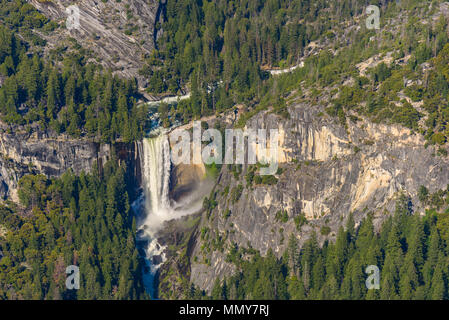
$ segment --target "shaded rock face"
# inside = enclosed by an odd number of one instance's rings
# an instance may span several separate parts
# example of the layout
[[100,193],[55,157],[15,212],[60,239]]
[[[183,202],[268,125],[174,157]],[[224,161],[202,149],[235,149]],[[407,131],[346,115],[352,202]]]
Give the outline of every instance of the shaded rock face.
[[163,299],[182,299],[186,293],[186,288],[190,287],[190,265],[189,258],[192,254],[196,239],[198,238],[196,234],[196,227],[200,218],[201,214],[192,214],[194,215],[185,216],[179,219],[166,222],[165,227],[159,232],[158,239],[160,244],[167,247],[165,253],[167,260],[158,271],[156,283],[159,289],[158,298]]
[[116,74],[126,77],[138,77],[140,87],[146,86],[145,80],[137,74],[143,63],[143,57],[153,51],[155,38],[155,25],[161,18],[158,0],[123,0],[119,2],[114,1],[88,0],[75,1],[59,0],[48,1],[30,0],[29,2],[50,19],[60,22],[64,25],[67,18],[66,8],[74,4],[78,5],[80,14],[79,23],[79,28],[70,30],[60,28],[49,34],[40,35],[48,41],[49,49],[60,46],[63,41],[71,37],[77,40],[84,48],[92,50],[95,57],[101,57],[97,62],[112,70]]
[[[436,147],[426,147],[423,137],[399,126],[376,125],[366,121],[348,122],[346,128],[322,113],[325,107],[297,104],[289,108],[290,119],[283,119],[270,112],[260,113],[248,122],[247,127],[255,129],[259,128],[276,129],[280,131],[279,165],[284,171],[276,176],[279,181],[274,185],[258,185],[246,186],[246,167],[237,180],[226,166],[216,188],[217,206],[208,217],[204,214],[198,230],[209,228],[209,239],[215,239],[218,235],[225,239],[224,252],[213,250],[208,254],[204,248],[211,245],[205,240],[197,239],[191,258],[192,263],[190,280],[197,286],[210,292],[216,277],[222,278],[234,273],[235,267],[225,261],[230,244],[235,243],[240,247],[251,247],[265,254],[271,248],[277,256],[283,255],[291,234],[297,238],[301,246],[314,230],[320,243],[327,239],[334,240],[339,227],[346,224],[349,214],[353,212],[356,225],[370,212],[373,217],[375,226],[379,228],[382,221],[394,210],[397,198],[402,193],[409,197],[414,213],[421,213],[425,210],[420,203],[417,194],[420,186],[424,185],[432,192],[446,188],[449,182],[449,161],[447,157],[435,156]],[[238,200],[234,204],[229,194],[240,183],[244,188]],[[287,211],[288,219],[285,223],[276,218],[276,213]],[[308,222],[298,227],[293,219],[298,216],[304,216]],[[323,226],[330,227],[330,233],[324,235],[320,232]],[[227,217],[222,214],[229,209],[231,214]],[[229,193],[222,192],[229,185]],[[208,258],[209,264],[203,263]]]
[[0,197],[4,199],[9,197],[14,201],[18,201],[17,192],[18,181],[24,174],[37,174],[41,173],[49,177],[58,177],[71,168],[75,173],[86,172],[90,172],[94,164],[98,163],[100,168],[110,155],[110,147],[107,145],[100,145],[96,143],[79,139],[75,140],[64,136],[53,136],[50,134],[37,131],[31,134],[14,130],[14,133],[8,133],[2,128],[0,134]]
[[171,178],[171,186],[173,186],[171,193],[171,198],[178,202],[183,196],[195,191],[201,183],[205,176],[205,170],[204,165],[188,165],[180,164],[173,167]]

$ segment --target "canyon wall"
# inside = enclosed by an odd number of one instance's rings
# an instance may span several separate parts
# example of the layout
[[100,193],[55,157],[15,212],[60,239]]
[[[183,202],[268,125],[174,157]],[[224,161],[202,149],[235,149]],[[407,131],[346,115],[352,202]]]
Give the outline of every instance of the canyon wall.
[[[231,246],[257,249],[264,255],[271,248],[277,256],[281,256],[286,248],[290,236],[294,235],[301,244],[315,231],[321,244],[325,239],[333,240],[340,226],[344,225],[352,212],[357,225],[367,214],[373,214],[374,224],[378,228],[389,212],[393,212],[399,195],[404,194],[409,199],[411,208],[416,213],[425,212],[417,197],[419,186],[424,185],[432,192],[447,188],[449,181],[449,159],[438,155],[435,146],[426,146],[422,136],[400,126],[375,124],[362,120],[355,123],[348,120],[345,126],[324,114],[324,106],[312,106],[298,102],[289,107],[290,119],[284,119],[268,111],[259,113],[246,124],[248,128],[280,129],[279,170],[275,176],[279,181],[273,185],[261,184],[248,186],[245,178],[247,167],[237,176],[226,166],[212,195],[218,203],[210,213],[204,212],[189,250],[191,263],[190,280],[197,286],[210,292],[216,278],[231,275],[235,270],[235,266],[225,260]],[[243,188],[236,202],[233,198],[233,192],[240,184]],[[300,217],[304,217],[307,222],[297,225]],[[289,215],[287,219],[279,219],[285,212]]]
[[17,128],[11,130],[8,126],[0,125],[0,196],[3,200],[9,197],[14,201],[18,201],[17,192],[18,182],[21,177],[26,174],[37,174],[41,173],[49,177],[57,177],[61,175],[69,169],[76,173],[85,172],[90,172],[94,164],[100,165],[109,159],[111,151],[109,145],[103,145],[82,139],[75,139],[62,135],[54,135],[48,132],[43,132],[36,128],[30,132]]

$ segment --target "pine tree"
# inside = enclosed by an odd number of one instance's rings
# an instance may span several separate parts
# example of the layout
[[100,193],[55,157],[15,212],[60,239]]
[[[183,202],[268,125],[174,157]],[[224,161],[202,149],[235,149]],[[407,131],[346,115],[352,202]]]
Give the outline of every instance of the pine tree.
[[432,278],[431,293],[430,298],[433,300],[441,300],[445,298],[446,296],[446,286],[445,279],[443,271],[443,267],[446,265],[445,260],[443,253],[440,252],[437,265],[436,266],[435,271]]
[[301,300],[305,299],[305,291],[303,283],[294,275],[289,278],[288,283],[288,290],[289,298],[293,300]]
[[294,275],[298,276],[299,274],[299,250],[296,237],[292,234],[289,239],[287,252],[288,266],[290,271],[290,275],[293,276]]
[[53,119],[55,117],[59,103],[60,99],[60,82],[59,75],[56,69],[53,69],[50,74],[47,84],[46,95],[47,93],[47,110],[46,115],[49,119]]

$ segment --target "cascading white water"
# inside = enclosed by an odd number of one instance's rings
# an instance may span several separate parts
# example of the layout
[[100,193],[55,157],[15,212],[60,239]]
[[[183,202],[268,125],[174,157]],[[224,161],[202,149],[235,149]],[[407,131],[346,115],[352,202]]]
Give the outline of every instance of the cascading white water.
[[161,135],[155,138],[143,140],[142,167],[143,186],[146,197],[146,207],[150,213],[147,218],[151,220],[146,225],[154,232],[160,223],[169,217],[171,210],[169,196],[169,187],[171,163],[170,158],[170,147],[167,135]]
[[[154,277],[161,263],[165,261],[164,248],[160,246],[155,236],[156,231],[160,228],[162,222],[170,218],[172,209],[171,210],[169,195],[169,188],[171,164],[170,157],[170,148],[167,135],[162,134],[155,138],[146,138],[141,142],[138,143],[139,153],[141,161],[141,168],[143,192],[143,198],[139,199],[137,206],[144,210],[143,214],[139,215],[138,223],[139,227],[138,234],[138,240],[144,244],[142,248],[145,254],[145,259],[146,267],[143,273],[144,284],[148,293],[154,298]],[[154,257],[160,257],[156,261]]]
[[160,135],[154,138],[144,138],[138,145],[138,150],[140,157],[143,192],[142,196],[133,204],[134,210],[138,213],[137,217],[138,229],[138,239],[140,251],[145,257],[146,267],[143,273],[144,284],[146,289],[150,296],[154,297],[154,277],[161,264],[166,260],[164,252],[165,248],[160,245],[157,240],[156,235],[163,225],[164,221],[180,218],[185,215],[196,213],[201,209],[204,196],[210,191],[210,184],[203,182],[194,190],[189,194],[185,195],[178,203],[170,199],[169,195],[170,191],[170,181],[171,167],[170,146],[168,137],[165,133],[161,133]]

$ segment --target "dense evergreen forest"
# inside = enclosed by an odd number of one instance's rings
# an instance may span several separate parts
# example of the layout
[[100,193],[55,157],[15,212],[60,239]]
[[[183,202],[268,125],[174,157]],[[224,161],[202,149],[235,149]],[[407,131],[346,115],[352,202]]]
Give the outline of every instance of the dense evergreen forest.
[[[189,295],[194,298],[231,299],[355,299],[380,299],[384,300],[397,299],[425,299],[440,300],[449,298],[449,227],[449,211],[437,214],[437,208],[441,206],[446,207],[449,202],[449,190],[444,190],[430,196],[423,187],[420,196],[433,205],[433,209],[429,210],[424,217],[411,213],[407,197],[403,196],[398,201],[395,214],[387,218],[379,232],[375,232],[372,217],[369,213],[357,228],[351,215],[348,219],[346,228],[340,227],[335,243],[326,241],[323,246],[319,245],[314,234],[299,250],[294,235],[289,239],[288,248],[281,259],[277,259],[271,250],[264,258],[256,250],[235,248],[228,256],[228,260],[235,263],[240,272],[224,281],[216,280],[211,297],[203,297],[204,293],[192,287]],[[368,277],[364,270],[370,265],[378,266],[380,270],[380,289],[367,290],[365,282]]]
[[[215,1],[175,0],[167,2],[165,10],[166,21],[160,26],[164,32],[158,43],[158,48],[148,60],[141,72],[149,78],[149,91],[153,93],[182,93],[187,86],[191,93],[191,99],[182,101],[175,107],[162,104],[158,109],[162,119],[167,127],[174,118],[185,122],[202,116],[221,112],[242,102],[247,111],[238,122],[242,126],[247,119],[259,111],[271,108],[284,117],[288,117],[286,98],[307,97],[313,101],[339,92],[338,97],[324,103],[329,104],[328,114],[339,119],[344,124],[346,120],[358,121],[356,116],[348,114],[355,112],[375,122],[397,123],[422,133],[431,144],[445,144],[448,139],[448,92],[447,61],[448,23],[443,16],[433,17],[441,1],[425,2],[415,0],[401,1],[376,1],[368,3],[381,7],[382,33],[366,29],[364,23],[360,23],[360,29],[350,29],[342,22],[361,16],[368,2],[361,0],[323,1],[246,1]],[[306,47],[312,43],[326,45],[327,49],[305,58],[305,67],[288,74],[271,77],[264,69],[293,66],[304,56]],[[356,65],[375,55],[384,57],[387,52],[392,53],[395,64],[380,63],[361,75]],[[430,115],[425,122],[420,124],[424,114],[410,104],[423,100],[423,110]],[[421,19],[427,23],[416,23]]]
[[[0,262],[0,299],[139,299],[145,297],[141,274],[142,265],[136,247],[136,230],[135,219],[130,208],[125,166],[119,167],[114,159],[106,164],[101,173],[95,168],[91,174],[83,174],[76,176],[70,172],[65,173],[61,178],[48,180],[44,175],[27,175],[20,180],[19,189],[20,207],[14,204],[0,206],[0,222],[8,231],[6,237],[0,237],[0,248],[3,256]],[[78,265],[80,272],[80,290],[70,290],[66,288],[66,268],[70,265]]]
[[[244,125],[249,118],[260,111],[270,109],[284,116],[288,116],[285,106],[292,100],[307,101],[313,105],[318,104],[325,104],[327,114],[337,119],[345,126],[347,121],[358,122],[361,116],[377,123],[400,124],[422,134],[431,145],[444,145],[448,141],[449,133],[447,125],[449,119],[448,98],[449,79],[446,68],[449,63],[448,22],[444,16],[436,13],[439,3],[434,1],[432,6],[427,2],[410,0],[399,3],[387,2],[385,6],[381,6],[382,12],[383,33],[364,29],[347,31],[343,37],[344,30],[338,27],[332,30],[332,34],[323,36],[328,48],[305,59],[305,66],[291,73],[269,78],[266,82],[266,87],[270,88],[257,104],[239,119],[238,125]],[[392,63],[382,62],[362,73],[357,66],[374,56],[386,60],[387,53],[391,55]],[[438,155],[446,155],[445,149],[439,148]],[[424,23],[418,23],[421,19]]]
[[[273,0],[264,1],[260,0],[219,1],[174,0],[167,2],[165,10],[166,22],[162,24],[163,35],[158,41],[158,49],[148,60],[141,73],[149,77],[149,91],[154,93],[179,92],[189,83],[192,96],[189,102],[181,102],[174,113],[183,120],[225,110],[240,102],[253,103],[261,99],[268,89],[263,83],[269,73],[262,71],[274,67],[285,67],[297,64],[307,43],[317,39],[331,29],[337,22],[362,13],[366,1],[311,1],[293,0],[289,1]],[[162,114],[168,113],[167,106],[162,106]]]

